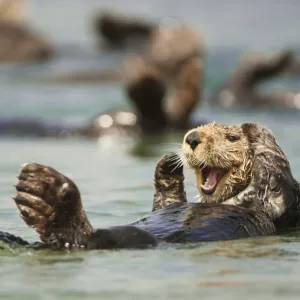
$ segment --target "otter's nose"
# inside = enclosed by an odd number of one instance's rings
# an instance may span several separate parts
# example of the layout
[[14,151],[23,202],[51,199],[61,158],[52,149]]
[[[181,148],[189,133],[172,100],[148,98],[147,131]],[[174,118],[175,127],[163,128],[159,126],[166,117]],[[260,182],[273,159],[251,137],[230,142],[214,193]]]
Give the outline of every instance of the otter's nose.
[[185,142],[190,145],[191,149],[194,150],[195,150],[198,145],[201,142],[198,135],[196,131],[195,131],[191,133],[186,137]]

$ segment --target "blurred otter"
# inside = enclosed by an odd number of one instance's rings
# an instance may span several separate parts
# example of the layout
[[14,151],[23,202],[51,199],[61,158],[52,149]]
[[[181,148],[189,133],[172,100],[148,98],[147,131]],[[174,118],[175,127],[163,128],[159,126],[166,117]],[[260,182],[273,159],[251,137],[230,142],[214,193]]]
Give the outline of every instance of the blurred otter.
[[[125,57],[122,70],[104,70],[96,72],[77,72],[73,74],[62,74],[46,79],[40,78],[38,82],[59,83],[105,83],[118,82],[125,85],[125,92],[135,109],[133,113],[136,117],[137,123],[143,133],[156,132],[166,129],[185,129],[205,123],[202,119],[195,124],[190,124],[190,115],[200,101],[203,88],[204,44],[202,37],[193,28],[178,22],[163,23],[157,26],[149,22],[136,18],[127,17],[113,13],[104,13],[95,19],[96,32],[103,37],[107,44],[115,48],[122,49],[129,45],[134,46],[136,51],[139,44],[143,44],[143,51],[139,54],[135,54]],[[88,127],[87,131],[97,135],[99,130],[98,117]],[[115,117],[109,114],[112,119],[110,123],[115,124]],[[136,43],[136,37],[140,43]]]
[[[145,135],[161,133],[165,131],[182,130],[207,123],[203,120],[199,120],[195,123],[191,123],[190,116],[200,100],[203,87],[203,69],[204,47],[202,40],[192,28],[179,23],[172,23],[159,26],[152,30],[145,51],[141,54],[126,57],[124,61],[123,72],[118,70],[114,71],[105,70],[96,74],[97,78],[106,81],[120,80],[125,86],[125,92],[134,107],[133,111],[127,110],[121,110],[103,113],[97,116],[85,126],[70,130],[62,128],[62,131],[86,137],[98,137],[104,134],[115,132],[129,133],[131,135]],[[86,77],[96,83],[96,78],[87,73],[77,74],[68,78],[63,76],[58,77],[64,83],[75,83],[86,82]],[[55,130],[45,131],[57,134],[57,125]]]
[[[139,37],[145,45],[144,52],[124,58],[124,77],[126,94],[135,106],[147,125],[152,128],[157,127],[170,127],[178,129],[186,129],[197,124],[189,124],[190,115],[198,103],[203,89],[204,45],[202,37],[192,28],[178,22],[168,23],[155,26],[149,22],[136,18],[131,18],[111,13],[103,13],[95,20],[97,31],[108,44],[123,48],[129,44],[136,47],[135,38]],[[156,114],[151,113],[151,107],[155,102],[160,108],[156,107]],[[120,77],[114,76],[117,81]],[[159,104],[157,98],[160,98]],[[198,122],[202,124],[203,120]]]
[[257,89],[257,85],[265,80],[273,78],[277,76],[286,74],[291,75],[300,75],[300,62],[295,58],[294,53],[290,50],[285,50],[272,55],[254,55],[248,56],[242,60],[238,66],[228,77],[222,87],[217,90],[209,100],[210,103],[217,104],[224,107],[231,107],[235,106],[240,107],[272,107],[299,108],[300,103],[299,99],[299,95],[289,92],[282,92],[278,91],[270,92],[261,92]]
[[[165,131],[180,130],[184,130],[193,126],[197,126],[207,122],[203,120],[199,120],[193,124],[191,123],[190,116],[200,99],[203,88],[203,65],[204,47],[196,32],[189,27],[182,24],[175,23],[160,26],[153,30],[149,37],[145,52],[141,55],[136,55],[124,58],[124,72],[125,90],[128,97],[134,106],[135,110],[130,112],[115,112],[111,114],[100,115],[82,131],[86,135],[99,136],[103,130],[103,126],[100,126],[102,120],[107,120],[106,132],[109,128],[125,129],[131,133],[156,134]],[[124,125],[121,126],[117,119],[121,120],[121,113]]]
[[[128,96],[142,114],[145,115],[154,101],[159,102],[160,108],[156,111],[160,111],[161,115],[154,113],[147,117],[148,126],[154,126],[159,123],[163,125],[159,128],[167,127],[175,129],[185,129],[190,127],[190,115],[200,100],[203,87],[203,70],[204,46],[202,41],[193,29],[183,24],[173,23],[160,26],[153,30],[150,36],[145,53],[142,55],[138,55],[125,59],[126,91]],[[197,123],[202,124],[203,120]]]
[[0,62],[6,62],[17,61],[19,62],[35,60],[43,60],[49,58],[53,53],[51,46],[41,36],[34,32],[25,25],[23,23],[23,17],[25,0],[0,0]]

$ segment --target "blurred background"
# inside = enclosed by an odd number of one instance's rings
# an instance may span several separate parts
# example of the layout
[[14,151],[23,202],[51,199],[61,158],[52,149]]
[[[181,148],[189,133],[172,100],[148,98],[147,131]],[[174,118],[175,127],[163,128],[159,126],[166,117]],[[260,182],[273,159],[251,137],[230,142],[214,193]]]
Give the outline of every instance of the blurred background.
[[[300,35],[300,2],[296,0],[274,1],[270,0],[250,1],[184,0],[1,0],[0,5],[0,197],[0,229],[14,233],[32,241],[37,240],[37,235],[23,224],[12,201],[14,179],[22,162],[35,162],[51,166],[73,179],[79,186],[87,213],[95,227],[128,223],[151,211],[153,191],[153,174],[156,162],[166,152],[179,150],[185,131],[195,124],[212,121],[228,124],[239,124],[247,122],[260,122],[271,130],[289,158],[295,179],[300,179],[300,138],[299,134],[300,82]],[[278,299],[282,296],[295,298],[300,292],[296,282],[299,277],[300,251],[298,236],[269,238],[256,241],[206,244],[199,247],[141,252],[137,251],[46,254],[9,249],[0,255],[2,289],[0,295],[4,299],[70,299],[81,298],[132,299],[135,295],[142,298],[175,299],[185,297],[197,299],[201,296],[213,296],[219,299],[230,299],[237,295],[247,298]],[[174,65],[181,67],[182,62],[195,57],[200,60],[199,86],[192,111],[184,125],[170,122],[150,134],[142,125],[127,137],[127,126],[136,115],[127,115],[116,131],[105,131],[118,118],[105,112],[135,109],[135,103],[127,88],[139,67],[129,63],[129,71],[124,68],[124,61],[138,53],[152,68],[152,56],[141,46],[145,41],[135,43],[129,47],[122,45],[109,46],[96,28],[96,19],[102,12],[114,12],[137,20],[142,24],[149,24],[150,31],[172,24],[183,24],[193,29],[200,38],[197,53],[184,53]],[[193,174],[186,170],[186,187],[189,201],[195,201],[197,193]],[[164,73],[163,78],[166,89],[176,88],[176,80],[171,72],[160,66]],[[174,50],[190,43],[175,37]],[[249,54],[253,55],[240,67],[241,58]],[[159,113],[148,108],[155,122]],[[145,116],[142,111],[136,116],[141,124]],[[147,98],[150,93],[147,89],[141,96]],[[130,74],[124,80],[123,69]],[[225,97],[215,101],[217,93]]]
[[[24,0],[25,4],[24,18],[27,24],[45,38],[55,50],[56,54],[53,59],[43,64],[7,65],[1,66],[1,87],[5,95],[1,101],[1,112],[6,115],[23,114],[54,116],[58,118],[77,119],[85,119],[95,115],[94,108],[100,111],[115,106],[127,104],[122,97],[122,90],[109,86],[52,87],[42,86],[28,83],[26,79],[34,75],[58,73],[64,71],[87,69],[96,70],[107,67],[117,66],[121,63],[124,53],[103,51],[97,47],[97,41],[93,29],[92,18],[102,9],[109,9],[126,14],[137,15],[158,23],[170,20],[177,20],[188,24],[196,28],[203,37],[207,51],[205,75],[205,90],[211,91],[219,85],[225,77],[236,65],[240,55],[246,52],[256,51],[265,52],[276,52],[288,47],[298,52],[299,46],[297,28],[299,28],[299,6],[298,1],[275,2],[264,0],[258,4],[245,1],[228,1],[224,4],[217,1],[174,1],[176,2],[149,0],[144,1],[118,0],[105,1],[91,0],[84,1],[76,0],[28,1]],[[277,84],[281,86],[282,82]]]

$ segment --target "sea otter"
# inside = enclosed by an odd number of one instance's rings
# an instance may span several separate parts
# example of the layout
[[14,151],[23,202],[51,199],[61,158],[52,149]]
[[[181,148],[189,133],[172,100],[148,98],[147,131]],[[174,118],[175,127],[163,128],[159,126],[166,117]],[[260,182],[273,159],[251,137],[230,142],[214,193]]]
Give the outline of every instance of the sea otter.
[[[202,40],[192,28],[183,24],[173,23],[158,26],[151,31],[146,49],[142,55],[136,55],[124,58],[124,82],[126,94],[136,110],[131,112],[132,116],[136,120],[130,128],[130,132],[138,132],[135,128],[139,128],[138,131],[144,134],[160,133],[163,131],[185,130],[197,125],[205,124],[208,121],[200,119],[193,123],[190,118],[191,114],[201,99],[201,95],[203,90],[203,72],[204,48]],[[82,131],[97,135],[101,132],[97,120],[93,122]],[[112,114],[108,114],[111,119],[111,125],[108,129],[116,127],[121,128]]]
[[89,81],[96,82],[118,81],[123,84],[124,92],[133,106],[133,110],[121,110],[104,112],[94,118],[84,126],[71,128],[63,124],[49,123],[39,120],[23,119],[23,123],[14,119],[0,121],[0,134],[26,136],[31,134],[35,136],[76,136],[96,138],[106,134],[117,133],[141,136],[171,131],[186,130],[192,127],[207,123],[206,119],[200,119],[193,122],[190,117],[197,104],[201,101],[203,88],[204,56],[204,45],[202,37],[191,27],[181,23],[173,22],[157,25],[147,25],[139,21],[127,19],[111,14],[104,14],[99,20],[99,30],[113,45],[121,45],[132,35],[145,33],[145,49],[139,54],[125,56],[123,64],[118,70],[100,70],[95,73],[86,71],[73,74],[61,74],[46,78],[39,78],[38,82],[51,83],[70,83],[76,84]]
[[[43,243],[37,247],[104,249],[128,247],[129,248],[153,246],[160,241],[179,243],[226,240],[274,234],[298,225],[299,219],[299,186],[292,176],[288,161],[271,133],[261,125],[250,123],[239,126],[229,126],[217,124],[210,124],[199,127],[188,132],[184,139],[182,148],[183,154],[181,159],[176,153],[168,153],[158,162],[155,172],[155,191],[153,203],[153,213],[129,225],[97,230],[93,229],[82,207],[80,192],[77,187],[70,179],[51,168],[37,164],[24,164],[21,168],[16,186],[17,193],[14,199],[24,221],[38,232]],[[188,203],[185,196],[183,169],[182,160],[195,171],[197,184],[201,198],[204,203]],[[14,237],[10,236],[5,239],[13,241]]]
[[238,107],[271,108],[299,108],[299,93],[277,91],[265,92],[259,91],[257,87],[261,82],[284,74],[293,75],[299,75],[300,63],[290,49],[288,49],[272,55],[255,55],[247,56],[243,59],[235,70],[226,78],[225,83],[212,94],[208,101],[212,104],[216,104],[223,107]]
[[[167,123],[169,127],[187,130],[193,126],[190,122],[190,116],[195,107],[201,101],[204,77],[204,47],[202,38],[191,27],[178,23],[171,23],[159,26],[152,31],[145,51],[142,55],[138,55],[125,59],[126,87],[127,93],[132,102],[137,105],[147,101],[154,101],[154,97],[160,97],[162,102],[162,107]],[[161,90],[160,95],[151,95],[150,91],[154,89]],[[151,87],[147,88],[150,83]]]

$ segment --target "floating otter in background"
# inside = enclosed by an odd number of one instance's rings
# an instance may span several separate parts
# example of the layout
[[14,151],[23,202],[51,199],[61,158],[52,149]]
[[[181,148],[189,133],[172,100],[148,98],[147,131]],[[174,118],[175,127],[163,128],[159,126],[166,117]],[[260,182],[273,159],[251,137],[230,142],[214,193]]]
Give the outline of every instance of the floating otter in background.
[[164,131],[183,130],[206,123],[206,120],[198,120],[192,124],[190,118],[192,112],[201,99],[203,90],[204,46],[202,38],[190,27],[176,22],[155,26],[146,22],[110,14],[104,14],[96,21],[99,31],[109,43],[122,47],[130,38],[141,34],[145,39],[145,47],[141,54],[137,54],[124,57],[123,71],[117,70],[106,70],[95,72],[80,72],[56,75],[53,77],[41,78],[37,81],[44,83],[71,83],[90,82],[95,83],[116,81],[122,83],[126,94],[134,107],[134,111],[115,111],[104,113],[94,118],[87,126],[69,131],[78,135],[89,137],[98,137],[109,132],[126,131],[133,135],[160,133]]
[[151,32],[146,50],[143,55],[135,55],[124,59],[124,79],[125,91],[135,110],[122,110],[103,113],[91,120],[86,126],[71,128],[63,125],[47,123],[39,120],[22,119],[17,121],[13,119],[0,121],[0,134],[30,135],[30,128],[34,129],[31,135],[38,136],[59,136],[72,135],[93,138],[117,132],[127,133],[135,136],[153,134],[177,130],[182,130],[206,123],[206,120],[198,120],[192,124],[190,118],[192,112],[201,99],[203,87],[203,67],[204,47],[202,41],[194,30],[182,24],[175,23],[158,27]]
[[[158,163],[155,172],[155,190],[152,213],[133,224],[98,230],[93,229],[83,209],[78,188],[72,181],[52,168],[36,164],[26,164],[22,166],[16,186],[17,194],[14,198],[23,220],[38,232],[44,244],[34,244],[33,247],[74,248],[99,249],[129,248],[155,246],[158,241],[177,243],[226,240],[274,234],[299,225],[299,205],[300,193],[299,186],[292,176],[288,161],[271,133],[261,125],[249,123],[238,126],[210,124],[192,130],[186,134],[183,143],[183,158],[173,153],[166,154]],[[195,172],[200,195],[205,203],[188,203],[184,189],[182,158]],[[24,245],[25,242],[3,232],[0,238],[8,242],[14,242]]]
[[133,102],[139,110],[144,110],[143,117],[146,113],[142,106],[147,106],[148,110],[150,105],[142,102],[153,102],[153,99],[158,97],[162,98],[163,108],[164,114],[159,116],[152,123],[149,119],[145,122],[153,124],[147,126],[153,128],[157,124],[166,125],[170,127],[185,129],[190,128],[189,118],[191,113],[200,100],[203,89],[204,57],[205,53],[203,40],[195,30],[188,26],[177,22],[172,22],[155,26],[142,20],[107,13],[101,15],[97,20],[99,32],[108,43],[122,47],[126,41],[130,43],[130,39],[139,35],[143,37],[145,42],[145,48],[142,54],[124,58],[124,67],[125,71],[124,76],[126,91],[128,96]]
[[51,46],[46,40],[23,24],[23,12],[24,8],[23,5],[26,1],[12,0],[1,0],[0,5],[0,62],[14,62],[12,61],[20,62],[36,60],[43,60],[47,59],[53,55],[53,51]]
[[136,55],[125,58],[124,65],[125,75],[125,89],[129,99],[133,103],[136,110],[122,114],[128,121],[126,126],[121,126],[117,119],[121,112],[109,113],[98,117],[86,127],[81,130],[84,135],[98,136],[103,129],[101,122],[105,117],[108,122],[105,131],[115,128],[119,129],[123,128],[132,132],[138,132],[144,134],[162,133],[162,131],[185,130],[190,127],[206,123],[206,120],[198,120],[195,124],[191,124],[190,115],[200,100],[203,88],[203,67],[204,47],[196,32],[187,26],[178,23],[161,26],[153,30],[149,38],[148,45],[143,55]]
[[[190,116],[192,112],[201,99],[203,88],[204,48],[203,41],[194,30],[189,27],[182,24],[174,23],[164,25],[160,26],[153,30],[149,38],[148,45],[143,55],[138,55],[125,59],[126,83],[127,94],[132,101],[141,110],[155,101],[159,98],[162,104],[163,114],[154,119],[150,127],[154,126],[159,123],[163,126],[178,129],[186,129],[191,127]],[[199,121],[198,125],[204,122]],[[146,121],[150,123],[151,119]]]
[[271,55],[253,55],[250,57],[246,57],[234,71],[230,74],[221,88],[220,88],[210,97],[209,102],[213,104],[217,104],[224,107],[256,107],[260,108],[267,107],[273,107],[300,108],[299,94],[288,92],[261,92],[257,90],[257,85],[263,81],[285,73],[296,74],[300,75],[300,63],[294,56],[293,52],[288,49],[277,54]]
[[[99,82],[117,81],[124,85],[125,92],[136,110],[120,115],[128,117],[128,125],[122,126],[118,120],[119,112],[106,113],[97,117],[79,132],[87,136],[100,136],[102,132],[113,129],[124,129],[145,134],[161,132],[163,130],[185,130],[194,126],[204,124],[207,120],[199,120],[191,125],[190,115],[202,97],[204,74],[204,43],[202,38],[193,28],[177,22],[172,22],[156,26],[141,20],[107,13],[100,16],[96,22],[99,32],[107,42],[121,48],[128,42],[137,35],[144,37],[145,46],[141,54],[126,56],[124,60],[123,73],[118,70],[105,70],[94,73],[95,76],[88,72],[58,75],[45,81],[41,78],[41,82],[50,83],[77,83],[90,81],[94,83]],[[105,130],[101,124],[103,120],[107,120],[107,126]]]

